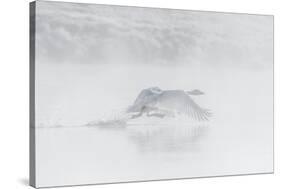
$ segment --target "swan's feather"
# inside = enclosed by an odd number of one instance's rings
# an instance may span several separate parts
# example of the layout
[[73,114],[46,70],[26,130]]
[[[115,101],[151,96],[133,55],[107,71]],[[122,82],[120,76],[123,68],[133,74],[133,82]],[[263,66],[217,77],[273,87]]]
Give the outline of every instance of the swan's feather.
[[201,108],[198,104],[196,104],[194,100],[187,94],[183,91],[177,90],[164,91],[164,92],[158,96],[156,105],[155,106],[159,109],[169,109],[175,111],[179,112],[177,113],[185,114],[189,116],[194,119],[201,121],[207,121],[211,114],[209,110]]

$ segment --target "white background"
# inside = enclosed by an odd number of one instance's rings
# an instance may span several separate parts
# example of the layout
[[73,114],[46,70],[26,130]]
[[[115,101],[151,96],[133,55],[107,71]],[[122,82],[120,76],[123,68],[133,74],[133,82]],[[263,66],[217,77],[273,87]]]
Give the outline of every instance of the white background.
[[[29,68],[28,64],[29,58],[29,5],[27,0],[3,0],[0,6],[0,101],[0,188],[30,188],[28,185],[28,155],[29,125],[28,121],[29,109]],[[281,25],[280,21],[281,17],[281,7],[276,0],[234,0],[230,1],[224,0],[191,0],[187,1],[181,0],[137,0],[133,1],[127,0],[89,0],[77,1],[75,2],[84,2],[106,4],[129,5],[134,6],[157,7],[183,9],[249,13],[270,14],[275,15],[275,171],[274,175],[258,175],[227,177],[165,181],[122,184],[118,184],[91,186],[75,187],[78,188],[102,188],[107,189],[114,188],[118,189],[135,188],[214,188],[218,189],[223,188],[280,188],[281,183],[280,164],[280,148],[281,140],[279,124],[280,126],[280,98],[280,63],[280,41]]]

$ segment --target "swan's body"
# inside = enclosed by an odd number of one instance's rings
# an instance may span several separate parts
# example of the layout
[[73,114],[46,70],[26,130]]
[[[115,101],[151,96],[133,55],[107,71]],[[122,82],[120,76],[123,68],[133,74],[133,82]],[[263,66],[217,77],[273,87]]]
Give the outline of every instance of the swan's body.
[[212,114],[207,110],[202,108],[193,101],[189,95],[200,95],[205,94],[198,90],[189,91],[177,90],[162,90],[157,87],[145,89],[140,93],[132,106],[128,108],[127,113],[134,113],[132,118],[141,117],[145,112],[147,116],[164,117],[168,117],[166,116],[172,117],[178,114],[183,114],[188,116],[199,121],[206,121]]

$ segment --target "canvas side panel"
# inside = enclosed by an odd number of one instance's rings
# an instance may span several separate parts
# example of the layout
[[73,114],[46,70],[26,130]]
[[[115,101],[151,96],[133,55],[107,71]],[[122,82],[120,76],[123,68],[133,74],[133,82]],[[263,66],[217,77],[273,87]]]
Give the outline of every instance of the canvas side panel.
[[35,153],[35,24],[36,4],[35,2],[31,2],[29,6],[30,12],[30,21],[29,19],[30,25],[30,54],[30,76],[29,74],[30,89],[29,102],[30,110],[29,115],[30,113],[30,126],[29,131],[30,129],[29,144],[29,184],[34,187],[36,186],[36,181],[35,183],[36,178],[36,174]]

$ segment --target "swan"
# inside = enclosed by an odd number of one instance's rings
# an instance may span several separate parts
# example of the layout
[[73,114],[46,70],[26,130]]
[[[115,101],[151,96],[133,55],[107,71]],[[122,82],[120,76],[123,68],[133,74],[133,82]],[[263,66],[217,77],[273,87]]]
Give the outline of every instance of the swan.
[[131,119],[137,118],[141,116],[145,113],[148,117],[152,116],[161,118],[166,117],[174,117],[178,114],[186,115],[196,120],[201,121],[208,121],[211,116],[210,111],[201,107],[197,104],[194,101],[189,95],[203,95],[204,93],[197,89],[191,91],[177,90],[163,90],[158,87],[149,87],[151,88],[144,89],[140,92],[133,104],[127,108],[127,113],[132,114]]

